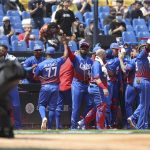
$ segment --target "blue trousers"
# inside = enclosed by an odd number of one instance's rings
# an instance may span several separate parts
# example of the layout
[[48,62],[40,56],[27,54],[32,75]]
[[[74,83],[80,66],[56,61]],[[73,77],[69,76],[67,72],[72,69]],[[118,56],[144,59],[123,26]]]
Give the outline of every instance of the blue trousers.
[[72,129],[76,129],[77,127],[77,123],[79,119],[80,108],[83,101],[85,102],[85,104],[83,116],[85,116],[89,110],[88,105],[89,107],[89,97],[88,88],[88,84],[85,84],[77,81],[73,81],[72,84],[72,108],[71,123],[71,127]]
[[135,87],[134,88],[133,84],[127,84],[125,94],[125,101],[126,115],[127,118],[131,116],[133,113],[133,104],[136,99],[138,96],[138,94]]
[[48,124],[48,128],[52,128],[52,124],[53,118],[55,114],[56,106],[57,108],[57,103],[59,95],[59,88],[58,84],[45,84],[47,85],[42,85],[41,88],[39,95],[38,105],[39,107],[39,112],[41,116],[42,120],[45,116],[46,118],[46,107],[48,106],[49,115]]
[[145,78],[141,78],[140,81],[139,85],[140,85],[141,94],[140,99],[140,103],[139,108],[140,106],[140,113],[139,118],[137,124],[137,128],[140,129],[148,129],[148,119],[150,104],[150,99],[149,101],[150,95],[150,90],[149,92],[150,86],[150,80],[149,80]]
[[119,102],[119,85],[117,81],[108,81],[108,87],[109,93],[108,100],[107,100],[111,105],[111,122],[112,126],[114,123],[115,125],[117,114]]
[[71,117],[72,102],[71,89],[69,89],[65,91],[59,91],[59,97],[57,103],[57,107],[55,113],[56,124],[56,128],[59,129],[61,128],[60,117],[61,119],[61,112],[62,112],[64,107],[64,103],[68,105],[69,120],[71,120],[70,115]]
[[14,88],[10,90],[9,95],[12,105],[14,116],[14,122],[15,124],[14,123],[15,129],[19,129],[22,128],[21,117],[21,113],[20,100],[18,88],[18,86],[14,87]]

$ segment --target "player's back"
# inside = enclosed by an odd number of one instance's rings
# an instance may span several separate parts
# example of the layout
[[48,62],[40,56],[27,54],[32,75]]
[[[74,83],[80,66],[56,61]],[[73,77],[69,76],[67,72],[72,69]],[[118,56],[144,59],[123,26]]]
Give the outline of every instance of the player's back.
[[64,63],[64,59],[62,56],[61,58],[53,59],[54,58],[48,59],[47,59],[38,65],[36,69],[36,72],[40,72],[38,73],[42,84],[55,83],[59,84],[57,83],[59,83],[59,73],[61,65]]

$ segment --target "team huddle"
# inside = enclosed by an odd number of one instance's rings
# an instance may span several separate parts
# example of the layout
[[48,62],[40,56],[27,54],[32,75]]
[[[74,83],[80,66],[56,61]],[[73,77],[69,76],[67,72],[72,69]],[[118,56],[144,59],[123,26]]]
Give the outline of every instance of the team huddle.
[[[122,124],[128,129],[134,128],[135,129],[148,129],[148,120],[150,103],[149,99],[150,77],[150,68],[148,55],[150,50],[150,39],[148,39],[146,44],[135,48],[126,44],[121,47],[117,43],[113,43],[110,45],[110,49],[104,50],[98,45],[95,46],[93,50],[92,57],[88,56],[89,49],[90,45],[84,39],[79,42],[79,50],[74,52],[69,49],[67,37],[66,39],[65,35],[62,39],[64,46],[64,53],[62,57],[58,58],[54,58],[55,48],[49,47],[45,50],[46,58],[42,57],[42,47],[39,45],[35,45],[33,52],[34,56],[29,57],[22,64],[28,75],[26,79],[22,80],[22,83],[41,83],[41,88],[38,101],[39,112],[42,120],[41,127],[42,130],[48,129],[52,129],[54,117],[56,121],[56,129],[61,129],[62,127],[60,120],[63,109],[64,102],[69,103],[69,112],[71,116],[71,129],[89,129],[94,126],[97,129],[108,129],[117,128],[118,124],[118,111],[121,106]],[[82,118],[79,118],[81,106],[84,102],[84,110],[82,110]],[[133,109],[133,105],[136,100],[137,109]],[[46,116],[46,110],[48,106],[48,116]],[[8,48],[1,45],[4,50]],[[121,105],[124,101],[125,105]],[[12,57],[7,54],[7,56]]]
[[[64,40],[64,54],[61,58],[53,59],[55,48],[48,48],[46,51],[46,60],[43,61],[35,66],[33,78],[40,80],[42,85],[40,90],[38,104],[40,113],[42,120],[41,129],[51,129],[54,116],[56,120],[56,128],[61,129],[60,117],[63,110],[63,102],[68,100],[70,102],[71,124],[71,129],[89,129],[92,121],[97,129],[110,129],[117,126],[117,114],[121,101],[125,100],[125,106],[121,108],[125,119],[123,124],[129,129],[131,128],[142,129],[148,129],[148,119],[150,103],[148,99],[149,97],[150,79],[150,69],[148,55],[150,48],[150,40],[148,40],[146,45],[142,45],[137,48],[132,48],[126,44],[122,48],[116,43],[112,43],[109,50],[105,51],[100,47],[98,45],[94,47],[92,58],[88,57],[89,43],[82,39],[79,43],[79,50],[73,53],[68,48],[66,40]],[[81,105],[84,100],[84,109],[82,113],[82,119],[79,118]],[[137,101],[137,107],[135,111],[133,111],[133,105],[134,101]],[[49,109],[48,120],[46,116],[46,107],[48,105]]]

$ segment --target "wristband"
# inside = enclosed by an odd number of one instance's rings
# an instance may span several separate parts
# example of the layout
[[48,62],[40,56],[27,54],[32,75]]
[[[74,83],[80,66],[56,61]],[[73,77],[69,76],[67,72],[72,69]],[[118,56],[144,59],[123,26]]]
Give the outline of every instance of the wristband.
[[101,82],[97,85],[103,89],[107,89],[105,85]]

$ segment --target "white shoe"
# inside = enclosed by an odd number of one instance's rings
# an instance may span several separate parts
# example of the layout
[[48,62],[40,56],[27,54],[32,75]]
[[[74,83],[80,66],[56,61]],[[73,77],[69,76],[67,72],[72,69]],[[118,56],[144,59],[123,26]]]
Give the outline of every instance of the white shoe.
[[131,128],[135,129],[136,128],[136,124],[130,116],[127,120],[127,121],[129,124]]
[[47,118],[45,116],[42,121],[41,128],[41,130],[46,130],[47,128]]

